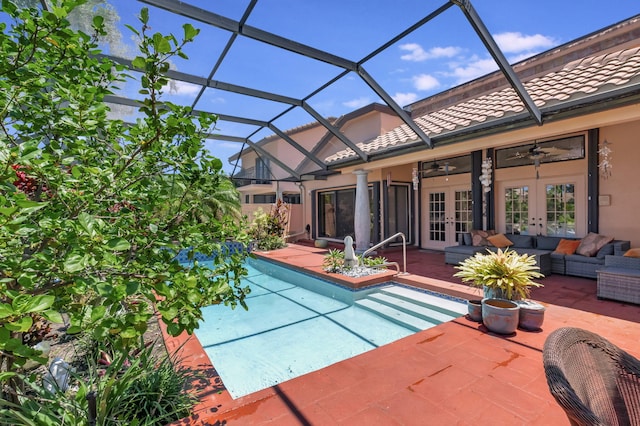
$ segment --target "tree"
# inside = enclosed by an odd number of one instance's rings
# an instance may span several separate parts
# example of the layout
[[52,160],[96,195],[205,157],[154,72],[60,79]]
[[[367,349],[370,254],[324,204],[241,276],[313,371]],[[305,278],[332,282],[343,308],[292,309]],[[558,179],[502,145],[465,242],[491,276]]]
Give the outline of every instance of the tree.
[[93,35],[71,29],[68,16],[82,1],[64,0],[47,10],[19,9],[5,0],[1,10],[15,22],[10,26],[0,23],[0,118],[0,379],[11,384],[19,367],[28,359],[39,359],[39,352],[31,348],[24,338],[39,318],[60,322],[66,314],[70,320],[69,334],[89,329],[95,339],[112,338],[123,352],[140,341],[154,304],[173,336],[197,328],[202,308],[212,304],[245,305],[244,298],[248,290],[241,286],[243,252],[228,257],[216,256],[212,269],[197,264],[183,265],[176,260],[176,253],[183,248],[206,254],[218,254],[227,238],[247,243],[247,236],[234,219],[217,210],[203,221],[198,200],[206,201],[221,188],[227,191],[229,183],[221,170],[222,162],[204,151],[204,134],[215,124],[215,115],[193,115],[191,109],[160,101],[171,56],[186,57],[181,48],[198,34],[198,30],[186,23],[181,41],[172,35],[149,34],[148,13],[144,8],[140,13],[141,31],[130,27],[139,40],[140,54],[132,62],[141,73],[142,118],[131,124],[107,119],[108,106],[103,99],[128,78],[124,69],[110,60],[98,57],[98,37],[104,34],[104,21],[99,15],[93,19]]

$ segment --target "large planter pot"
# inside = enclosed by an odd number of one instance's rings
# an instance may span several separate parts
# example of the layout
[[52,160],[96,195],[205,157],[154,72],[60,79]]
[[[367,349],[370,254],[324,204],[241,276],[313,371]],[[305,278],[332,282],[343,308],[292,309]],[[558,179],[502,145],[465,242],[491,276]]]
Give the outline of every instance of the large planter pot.
[[529,300],[516,301],[520,308],[519,315],[519,327],[526,330],[539,330],[542,326],[544,319],[544,313],[546,309],[543,305]]
[[500,334],[511,334],[515,332],[518,326],[519,318],[519,305],[515,302],[503,299],[482,299],[482,320],[485,326],[491,331]]
[[468,311],[469,318],[474,321],[478,322],[482,322],[482,305],[481,300],[476,299],[472,299],[467,301]]
[[[484,286],[483,285],[483,290],[484,298],[487,299],[505,299],[512,300],[507,297],[506,293],[503,289]],[[515,293],[514,296],[516,296]]]

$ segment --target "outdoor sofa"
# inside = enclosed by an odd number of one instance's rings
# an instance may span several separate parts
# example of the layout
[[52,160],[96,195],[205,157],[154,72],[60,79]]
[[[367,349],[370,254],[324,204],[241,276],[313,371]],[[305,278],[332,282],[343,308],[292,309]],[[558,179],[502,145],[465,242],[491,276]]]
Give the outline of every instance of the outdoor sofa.
[[[596,279],[598,270],[604,267],[606,255],[621,256],[630,248],[630,240],[613,240],[600,248],[591,257],[579,254],[564,254],[556,251],[560,242],[574,241],[576,246],[582,241],[581,239],[536,235],[503,234],[512,244],[507,247],[521,254],[535,255],[536,263],[542,274],[547,275],[553,273],[584,277]],[[498,247],[484,241],[474,245],[474,236],[470,233],[463,233],[457,246],[445,247],[445,263],[456,265],[478,252],[497,251]],[[493,231],[485,231],[491,235]]]
[[[632,257],[628,254],[624,256],[619,256],[609,255],[605,257],[604,266],[597,270],[597,297],[600,298],[616,300],[636,304],[640,304],[640,258],[636,257]],[[640,251],[638,249],[633,250]]]

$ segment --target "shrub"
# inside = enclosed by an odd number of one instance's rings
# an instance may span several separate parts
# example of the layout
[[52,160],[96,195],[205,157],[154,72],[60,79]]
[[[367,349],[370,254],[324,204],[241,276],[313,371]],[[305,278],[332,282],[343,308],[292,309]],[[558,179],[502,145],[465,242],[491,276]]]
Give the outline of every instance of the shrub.
[[[192,200],[208,200],[221,190],[228,194],[230,186],[222,170],[222,162],[205,151],[204,141],[218,118],[209,114],[194,115],[192,109],[161,101],[171,60],[186,58],[183,47],[199,33],[191,24],[184,24],[182,37],[151,32],[146,8],[140,11],[140,32],[130,27],[139,41],[140,54],[130,64],[140,73],[141,97],[136,122],[128,123],[108,118],[110,107],[104,99],[128,78],[124,67],[100,55],[97,40],[104,31],[104,19],[98,16],[93,19],[93,34],[71,30],[67,17],[80,0],[48,1],[49,10],[21,8],[3,0],[0,42],[0,168],[0,387],[1,396],[16,404],[22,383],[17,373],[27,360],[46,361],[24,336],[39,334],[41,319],[60,323],[64,312],[70,319],[69,334],[87,330],[97,342],[112,336],[115,347],[125,355],[145,331],[151,304],[157,308],[170,334],[191,333],[198,326],[202,308],[215,303],[246,307],[244,299],[248,290],[241,285],[243,255],[217,256],[212,267],[180,264],[175,255],[183,246],[207,255],[221,252],[221,242],[230,239],[248,243],[245,231],[219,205],[203,210]],[[236,199],[224,196],[217,201]]]
[[254,218],[249,231],[249,235],[257,242],[257,248],[264,250],[271,250],[281,248],[285,246],[284,235],[288,221],[289,211],[289,207],[279,199],[271,209],[269,213],[266,213],[260,209],[254,214]]

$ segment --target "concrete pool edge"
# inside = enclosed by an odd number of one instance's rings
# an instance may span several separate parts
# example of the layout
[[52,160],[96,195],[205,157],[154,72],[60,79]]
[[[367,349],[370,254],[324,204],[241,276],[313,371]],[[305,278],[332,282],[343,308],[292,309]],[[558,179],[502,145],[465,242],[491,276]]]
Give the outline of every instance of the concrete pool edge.
[[[192,416],[176,421],[170,425],[204,424],[213,417],[234,411],[242,407],[281,394],[277,385],[234,399],[227,390],[196,336],[183,333],[179,336],[170,336],[167,332],[166,326],[157,312],[158,320],[168,354],[177,353],[178,362],[182,367],[203,373],[202,378],[192,383],[189,390],[197,396],[198,402],[194,407]],[[390,281],[411,287],[428,290],[463,299],[475,298],[479,296],[478,291],[467,286],[410,274],[397,274],[394,270],[367,277],[355,278],[324,272],[321,265],[322,259],[317,250],[309,253],[312,259],[307,259],[297,256],[292,260],[290,255],[283,258],[277,251],[254,253],[257,257],[298,271],[316,276],[330,282],[353,289],[361,289]]]

